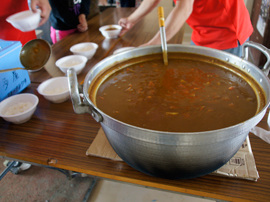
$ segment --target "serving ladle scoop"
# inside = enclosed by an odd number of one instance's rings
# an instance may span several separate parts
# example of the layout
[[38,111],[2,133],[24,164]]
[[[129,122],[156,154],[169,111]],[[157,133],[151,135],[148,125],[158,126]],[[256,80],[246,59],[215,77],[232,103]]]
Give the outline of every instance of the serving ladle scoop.
[[19,55],[20,61],[23,66],[24,67],[19,67],[1,70],[0,69],[0,73],[5,72],[17,70],[28,70],[29,72],[33,72],[38,71],[44,67],[44,66],[48,61],[50,57],[52,52],[51,45],[46,41],[42,39],[33,39],[25,44],[22,48]]

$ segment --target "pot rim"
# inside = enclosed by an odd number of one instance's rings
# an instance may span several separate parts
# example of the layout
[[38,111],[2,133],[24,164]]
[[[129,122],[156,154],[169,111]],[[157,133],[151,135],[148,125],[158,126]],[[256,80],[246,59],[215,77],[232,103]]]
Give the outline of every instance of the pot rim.
[[[214,134],[218,132],[223,132],[228,130],[232,130],[243,125],[255,125],[251,127],[251,128],[258,124],[258,123],[263,117],[270,103],[269,95],[265,91],[265,106],[256,114],[252,117],[243,122],[227,127],[219,129],[206,131],[196,132],[170,132],[154,130],[144,128],[131,125],[120,121],[109,116],[102,111],[96,106],[93,103],[89,98],[88,89],[90,85],[89,80],[95,73],[99,66],[103,65],[113,60],[115,65],[116,62],[123,62],[131,57],[125,58],[123,57],[128,54],[132,54],[134,51],[139,52],[144,52],[141,50],[151,50],[147,54],[152,54],[162,52],[161,45],[153,45],[151,46],[138,47],[115,55],[112,55],[104,59],[99,62],[87,73],[83,87],[83,92],[84,96],[89,104],[103,116],[107,117],[115,122],[127,127],[155,134],[160,136],[160,133],[167,135],[186,135],[186,134],[194,136],[195,135],[210,134],[210,135]],[[259,82],[255,79],[254,79],[258,84],[261,88],[262,87],[259,83],[263,81],[267,82],[268,91],[270,91],[270,82],[267,76],[263,72],[263,71],[253,64],[248,61],[244,59],[227,52],[206,47],[190,45],[174,44],[168,44],[168,52],[180,52],[200,54],[205,56],[212,57],[228,63],[235,66],[249,75],[254,78],[250,73],[250,68],[254,69],[259,76],[261,81]],[[111,64],[106,66],[104,69],[110,68],[113,65]],[[134,57],[139,57],[146,54],[138,54]],[[253,119],[259,119],[259,121],[253,123]],[[173,50],[179,48],[180,46],[182,50]],[[191,51],[195,49],[199,52]]]

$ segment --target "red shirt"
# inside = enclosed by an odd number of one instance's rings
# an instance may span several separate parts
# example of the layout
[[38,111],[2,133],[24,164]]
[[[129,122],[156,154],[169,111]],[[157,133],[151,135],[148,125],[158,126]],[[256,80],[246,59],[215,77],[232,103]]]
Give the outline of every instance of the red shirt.
[[186,21],[193,30],[191,39],[196,45],[209,47],[222,50],[225,49],[234,48],[238,46],[237,41],[239,41],[241,45],[249,38],[253,31],[253,28],[250,19],[250,17],[243,0],[194,0],[193,11],[189,18]]
[[28,10],[29,10],[27,0],[22,0],[16,1],[10,0],[6,0],[1,2],[0,11],[0,39],[14,41],[20,41],[23,45],[29,41],[36,38],[36,36],[35,31],[26,32],[22,32],[19,30],[15,28],[9,23],[6,20],[7,17],[21,11]]

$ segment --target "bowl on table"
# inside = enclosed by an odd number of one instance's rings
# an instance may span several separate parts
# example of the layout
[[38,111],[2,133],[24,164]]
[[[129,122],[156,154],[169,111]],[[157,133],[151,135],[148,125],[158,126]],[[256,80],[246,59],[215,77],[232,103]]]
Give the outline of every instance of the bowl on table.
[[122,27],[118,25],[106,25],[99,28],[99,29],[102,34],[105,38],[117,38],[121,31]]
[[67,77],[56,77],[47,80],[43,82],[38,86],[37,90],[39,93],[40,94],[44,96],[44,98],[54,103],[61,103],[65,101],[69,98],[69,92],[68,81]]
[[26,32],[34,30],[38,27],[40,20],[41,17],[40,16],[41,10],[39,9],[38,8],[36,13],[30,10],[23,11],[12,15],[7,18],[6,21],[12,24],[13,26],[14,27],[22,31],[22,32]]
[[62,72],[66,74],[68,69],[70,68],[74,68],[76,72],[77,75],[81,73],[81,72],[85,66],[87,61],[88,60],[86,56],[78,55],[70,55],[61,58],[56,61],[56,65]]
[[7,98],[0,103],[0,116],[5,120],[9,122],[11,122],[15,124],[19,124],[24,123],[31,119],[31,118],[35,111],[39,100],[37,96],[33,94],[28,93],[24,93],[22,94],[14,95],[10,97]]
[[95,54],[98,47],[99,46],[95,43],[89,42],[82,42],[84,43],[80,43],[73,45],[70,49],[70,51],[75,55],[82,55],[88,58],[89,59],[91,59],[94,55]]

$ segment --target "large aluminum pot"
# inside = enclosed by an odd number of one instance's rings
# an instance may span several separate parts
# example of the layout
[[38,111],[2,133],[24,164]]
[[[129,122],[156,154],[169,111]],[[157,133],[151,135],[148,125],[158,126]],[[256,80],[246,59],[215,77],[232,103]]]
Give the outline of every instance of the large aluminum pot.
[[[265,92],[266,100],[265,106],[252,118],[242,123],[223,129],[204,132],[182,133],[155,131],[137,127],[118,121],[107,115],[95,106],[89,98],[88,90],[92,80],[102,71],[118,61],[149,54],[162,52],[160,46],[141,47],[108,57],[101,61],[90,70],[85,79],[83,86],[78,86],[76,75],[73,69],[68,70],[69,84],[74,110],[78,114],[87,112],[91,114],[95,120],[100,123],[111,145],[117,154],[128,164],[134,168],[142,172],[150,175],[164,178],[179,179],[184,179],[193,178],[205,175],[214,171],[224,165],[237,152],[249,133],[250,129],[254,127],[263,117],[269,104],[270,83],[267,75],[270,67],[269,62],[270,54],[269,50],[258,44],[250,42],[244,44],[243,51],[247,52],[248,47],[254,47],[260,50],[267,56],[268,60],[262,70],[257,67],[246,60],[225,52],[203,47],[178,45],[168,45],[168,52],[183,52],[194,53],[214,57],[235,65],[242,71],[250,74]],[[79,93],[83,95],[84,98],[82,102]]]

